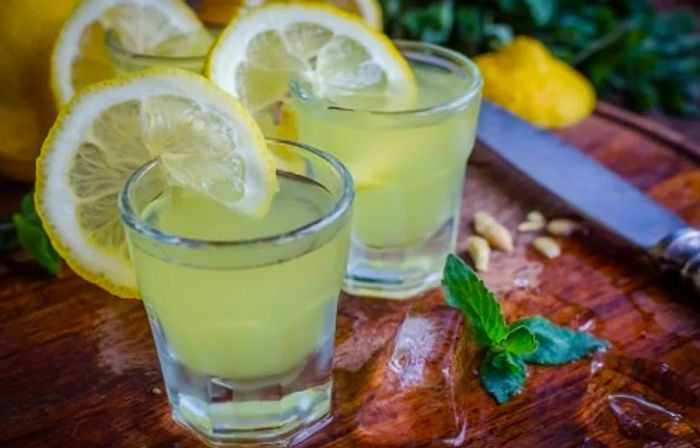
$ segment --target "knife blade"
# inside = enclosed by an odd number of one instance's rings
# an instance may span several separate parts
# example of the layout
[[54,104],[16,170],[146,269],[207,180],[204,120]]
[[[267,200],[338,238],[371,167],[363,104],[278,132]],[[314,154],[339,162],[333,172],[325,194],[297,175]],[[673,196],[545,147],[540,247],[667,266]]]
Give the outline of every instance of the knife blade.
[[585,217],[632,244],[654,255],[667,267],[675,268],[692,281],[700,293],[700,231],[692,228],[679,217],[654,201],[611,171],[569,144],[488,101],[482,102],[477,133],[477,138],[502,159],[565,202]]

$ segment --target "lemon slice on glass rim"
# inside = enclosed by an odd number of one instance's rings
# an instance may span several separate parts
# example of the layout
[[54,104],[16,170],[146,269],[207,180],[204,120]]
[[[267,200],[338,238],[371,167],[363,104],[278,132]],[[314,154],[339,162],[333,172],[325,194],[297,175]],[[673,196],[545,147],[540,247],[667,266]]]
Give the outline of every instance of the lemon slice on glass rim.
[[357,17],[333,7],[314,3],[290,3],[266,6],[246,12],[232,22],[219,36],[207,59],[204,73],[222,88],[240,99],[242,103],[252,111],[267,134],[275,135],[274,124],[275,106],[283,102],[288,95],[290,79],[297,77],[307,82],[315,95],[325,99],[339,99],[356,96],[373,97],[391,103],[391,109],[401,109],[414,104],[417,93],[415,78],[407,62],[387,37],[373,29]]
[[200,192],[240,213],[259,216],[267,211],[277,189],[274,159],[267,149],[261,131],[247,110],[235,99],[201,76],[177,69],[157,68],[122,78],[99,83],[80,92],[63,108],[45,141],[37,165],[35,201],[38,213],[54,246],[72,269],[84,278],[121,297],[137,297],[137,290],[118,207],[118,196],[129,176],[140,166],[156,157],[160,158],[168,181]]
[[159,56],[160,52],[169,53],[169,42],[185,42],[184,36],[199,36],[197,47],[202,47],[201,54],[205,53],[212,40],[206,30],[195,14],[183,0],[84,0],[78,5],[64,24],[54,46],[51,62],[51,74],[52,88],[58,104],[64,104],[79,90],[89,85],[114,76],[114,69],[105,45],[105,32],[112,29],[119,38],[124,47],[136,53]]

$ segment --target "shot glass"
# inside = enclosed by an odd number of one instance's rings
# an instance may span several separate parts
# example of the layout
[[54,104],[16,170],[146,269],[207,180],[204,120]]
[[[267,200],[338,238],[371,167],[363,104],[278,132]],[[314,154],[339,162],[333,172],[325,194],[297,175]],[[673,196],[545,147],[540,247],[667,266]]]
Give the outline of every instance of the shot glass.
[[303,79],[293,79],[290,86],[299,139],[330,152],[340,159],[352,173],[356,187],[351,250],[344,288],[348,293],[401,299],[415,295],[439,284],[446,255],[455,250],[462,190],[467,160],[473,147],[483,79],[476,65],[459,53],[434,45],[415,42],[397,41],[396,45],[414,71],[418,87],[418,98],[414,109],[390,111],[357,108],[358,99],[353,99],[353,107],[345,107],[341,102],[331,103],[314,96]]
[[[329,412],[331,395],[331,372],[337,302],[348,255],[353,187],[350,173],[333,157],[306,145],[270,140],[269,145],[295,157],[291,171],[277,171],[280,188],[267,215],[261,219],[245,216],[231,220],[230,211],[196,194],[192,196],[168,184],[158,159],[145,164],[130,177],[120,197],[120,207],[135,273],[154,339],[174,420],[211,444],[255,442],[285,443],[301,430],[306,432]],[[220,239],[222,234],[243,235],[235,239]]]
[[195,54],[189,54],[194,50],[185,48],[185,43],[172,42],[173,50],[178,50],[178,46],[182,47],[183,54],[174,51],[170,51],[177,54],[162,55],[144,54],[132,51],[123,44],[114,30],[108,30],[105,34],[105,45],[114,71],[114,75],[120,75],[142,70],[153,67],[169,67],[182,69],[197,73],[202,73],[206,58],[207,48],[195,48]]

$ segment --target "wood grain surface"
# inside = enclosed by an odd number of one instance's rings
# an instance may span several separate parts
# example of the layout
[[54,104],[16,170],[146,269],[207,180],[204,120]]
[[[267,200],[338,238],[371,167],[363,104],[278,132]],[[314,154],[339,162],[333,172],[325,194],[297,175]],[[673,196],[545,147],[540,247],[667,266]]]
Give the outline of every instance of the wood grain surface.
[[[404,303],[344,296],[340,304],[336,342],[333,417],[314,434],[300,434],[297,445],[307,447],[700,447],[700,300],[672,277],[659,273],[644,256],[587,224],[584,233],[562,241],[563,256],[547,262],[527,246],[529,237],[519,236],[514,254],[496,253],[485,281],[500,294],[508,320],[540,312],[558,323],[589,330],[615,344],[610,353],[562,367],[531,367],[527,391],[500,407],[481,389],[474,372],[478,355],[465,335],[462,315],[443,305],[440,290]],[[201,443],[171,421],[163,384],[145,314],[140,302],[116,299],[65,269],[60,279],[49,278],[19,254],[0,260],[0,447],[201,447]],[[700,226],[700,166],[691,146],[665,129],[656,130],[604,106],[595,116],[560,134],[696,226]],[[530,209],[537,208],[552,216],[569,216],[569,210],[501,163],[479,146],[469,165],[464,193],[462,239],[469,234],[469,222],[475,210],[486,209],[513,228]],[[18,200],[18,190],[0,187],[0,208],[10,210]]]

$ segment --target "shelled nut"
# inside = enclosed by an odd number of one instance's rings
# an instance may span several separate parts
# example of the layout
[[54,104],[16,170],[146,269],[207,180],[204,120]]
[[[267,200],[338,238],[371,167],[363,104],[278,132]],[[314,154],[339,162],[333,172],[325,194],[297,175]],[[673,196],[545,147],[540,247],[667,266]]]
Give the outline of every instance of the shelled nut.
[[564,236],[568,237],[582,228],[580,223],[572,220],[564,218],[556,219],[550,221],[547,225],[547,232],[552,235],[557,236]]
[[511,233],[491,215],[483,211],[475,213],[474,220],[474,228],[477,233],[485,238],[492,247],[508,252],[513,251],[513,241]]
[[483,211],[477,211],[473,218],[474,224],[474,228],[477,233],[482,234],[490,226],[497,222],[494,217],[487,212]]
[[559,245],[554,239],[545,236],[541,236],[533,240],[532,244],[535,249],[540,253],[549,259],[553,259],[559,257],[561,254],[561,250]]
[[535,232],[542,231],[545,227],[545,222],[525,221],[518,225],[518,231],[522,233]]
[[532,222],[545,224],[546,220],[545,216],[539,211],[537,210],[533,210],[527,213],[526,219],[527,221]]
[[529,211],[524,222],[520,223],[518,227],[518,231],[522,233],[534,232],[538,232],[544,229],[546,225],[546,219],[544,215],[540,212],[536,210]]
[[478,236],[470,236],[466,242],[466,249],[472,260],[477,271],[484,272],[488,271],[491,251],[490,247],[486,239]]

